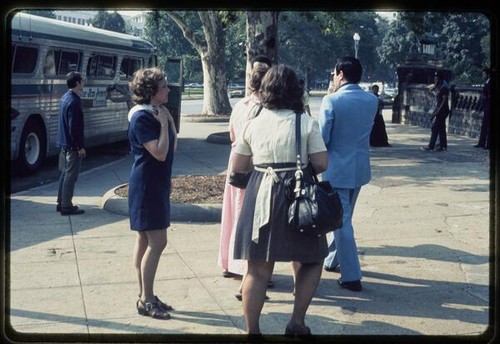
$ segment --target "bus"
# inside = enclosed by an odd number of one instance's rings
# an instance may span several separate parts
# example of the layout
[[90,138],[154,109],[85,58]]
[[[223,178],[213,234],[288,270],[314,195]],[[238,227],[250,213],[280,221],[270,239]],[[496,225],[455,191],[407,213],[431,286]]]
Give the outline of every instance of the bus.
[[[33,15],[21,12],[17,12],[9,17],[11,44],[10,105],[10,154],[14,170],[21,175],[33,174],[40,168],[46,158],[58,154],[59,150],[55,145],[57,130],[60,97],[68,90],[66,83],[66,74],[71,71],[79,71],[85,78],[84,89],[80,95],[84,114],[85,140],[87,148],[100,145],[127,140],[128,119],[127,114],[132,105],[128,84],[136,70],[147,67],[157,66],[157,59],[155,47],[145,40],[134,36]],[[167,106],[175,119],[177,132],[179,130],[182,78],[182,64],[180,58],[168,58],[163,70],[167,73],[167,79],[170,90]]]

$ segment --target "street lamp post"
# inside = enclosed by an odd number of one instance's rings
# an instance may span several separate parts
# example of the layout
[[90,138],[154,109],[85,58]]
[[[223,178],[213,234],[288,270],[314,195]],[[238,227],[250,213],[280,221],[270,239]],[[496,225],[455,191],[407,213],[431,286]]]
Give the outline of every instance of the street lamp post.
[[358,52],[360,37],[360,35],[356,32],[353,36],[354,44],[355,54],[355,58],[358,58]]

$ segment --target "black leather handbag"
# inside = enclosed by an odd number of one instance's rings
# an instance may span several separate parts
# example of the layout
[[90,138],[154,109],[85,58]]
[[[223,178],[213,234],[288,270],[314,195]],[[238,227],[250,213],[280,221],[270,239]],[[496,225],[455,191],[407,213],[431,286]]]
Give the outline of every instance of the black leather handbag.
[[[292,201],[288,209],[288,224],[295,230],[305,235],[314,236],[321,236],[343,226],[343,208],[338,193],[334,190],[329,181],[319,181],[310,164],[305,171],[301,167],[301,160],[300,155],[301,151],[300,118],[301,114],[296,114],[296,140],[297,162],[297,170],[295,173],[295,182],[289,185],[294,188]],[[312,174],[312,178],[307,176],[308,173]]]
[[239,188],[244,189],[246,188],[251,175],[252,171],[244,173],[231,172],[230,174],[228,183],[233,186]]

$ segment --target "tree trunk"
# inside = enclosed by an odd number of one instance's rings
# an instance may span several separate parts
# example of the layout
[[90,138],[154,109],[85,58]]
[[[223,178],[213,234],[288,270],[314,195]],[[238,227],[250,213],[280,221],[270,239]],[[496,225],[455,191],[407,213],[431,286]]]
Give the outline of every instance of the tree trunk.
[[201,58],[204,80],[204,91],[203,114],[212,115],[230,115],[232,109],[229,100],[228,96],[227,77],[225,65],[225,33],[223,29],[223,24],[219,13],[215,11],[201,11],[198,12],[203,25],[207,45],[205,51],[201,54]]
[[202,114],[209,115],[230,115],[231,111],[231,107],[228,96],[227,80],[225,64],[225,33],[223,26],[221,15],[216,11],[199,11],[198,14],[203,25],[204,37],[204,41],[195,36],[193,32],[180,13],[173,11],[168,11],[167,14],[173,19],[183,32],[184,36],[200,54],[202,64],[204,83],[204,94]]
[[249,79],[252,66],[250,65],[253,58],[259,55],[265,55],[269,57],[274,64],[278,62],[278,11],[247,11],[247,64],[246,73],[247,85]]

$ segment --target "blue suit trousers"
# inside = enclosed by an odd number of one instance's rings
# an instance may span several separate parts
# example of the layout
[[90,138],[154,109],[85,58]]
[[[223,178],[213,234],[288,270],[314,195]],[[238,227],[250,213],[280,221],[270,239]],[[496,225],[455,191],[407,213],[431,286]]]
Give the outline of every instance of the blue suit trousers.
[[335,230],[329,244],[329,253],[324,262],[324,266],[328,268],[333,268],[340,264],[341,278],[343,282],[361,280],[362,276],[360,266],[354,234],[354,230],[352,224],[352,218],[355,206],[361,187],[353,189],[339,188],[335,188],[340,197],[343,208],[343,226],[339,229]]

